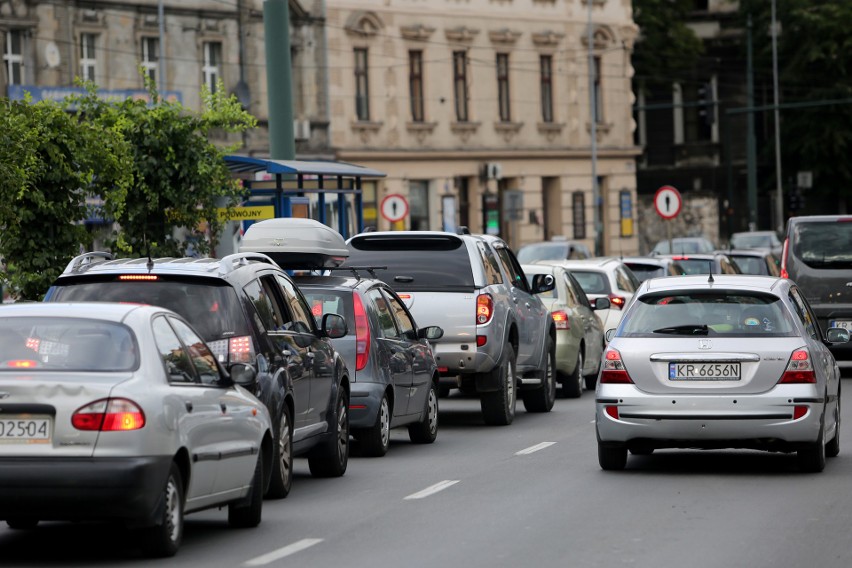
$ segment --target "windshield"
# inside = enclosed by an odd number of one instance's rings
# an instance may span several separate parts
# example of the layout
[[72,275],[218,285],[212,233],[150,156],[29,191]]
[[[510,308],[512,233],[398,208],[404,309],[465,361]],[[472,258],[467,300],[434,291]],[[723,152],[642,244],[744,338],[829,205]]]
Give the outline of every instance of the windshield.
[[611,290],[609,282],[605,274],[600,272],[571,269],[571,273],[575,278],[583,290],[587,294],[609,294]]
[[791,336],[796,334],[795,327],[784,304],[776,296],[735,291],[691,292],[648,294],[638,299],[626,316],[619,332],[620,336],[643,336],[660,337],[669,335],[710,336],[720,335],[731,336],[761,336],[768,337]]
[[798,223],[794,225],[793,254],[808,266],[812,268],[830,268],[845,269],[852,268],[852,222],[840,222],[812,223]]
[[86,301],[115,302],[129,302],[159,306],[172,310],[184,317],[207,342],[238,336],[249,335],[248,327],[239,305],[239,301],[235,291],[230,285],[219,286],[206,284],[200,282],[168,281],[161,280],[149,282],[111,280],[103,281],[81,282],[57,286],[50,300],[67,302]]
[[[50,317],[8,317],[0,319],[0,372],[7,371],[19,372],[57,371],[113,372],[134,370],[138,365],[138,351],[133,333],[129,328],[121,324],[90,319]],[[73,375],[68,377],[69,382],[78,381],[82,377]]]
[[777,238],[773,239],[772,235],[746,234],[740,234],[732,236],[731,240],[731,245],[735,248],[771,248],[780,244]]

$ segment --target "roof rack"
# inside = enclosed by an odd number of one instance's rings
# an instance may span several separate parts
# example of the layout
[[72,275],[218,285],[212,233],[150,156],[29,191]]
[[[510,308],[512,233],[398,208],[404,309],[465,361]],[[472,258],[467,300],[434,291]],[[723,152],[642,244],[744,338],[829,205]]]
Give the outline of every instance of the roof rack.
[[322,270],[332,271],[336,270],[340,271],[345,270],[351,271],[356,278],[361,278],[359,270],[368,272],[372,278],[377,279],[376,270],[386,270],[388,266],[340,266],[338,267],[326,267]]
[[88,252],[77,256],[71,260],[64,270],[62,274],[73,272],[80,268],[85,264],[91,264],[96,259],[113,260],[114,258],[111,253],[103,251],[95,251],[93,252]]
[[268,263],[276,267],[276,264],[272,258],[262,253],[250,252],[242,252],[228,255],[221,259],[219,266],[219,274],[224,275],[233,271],[239,266],[247,265],[249,260],[255,260]]

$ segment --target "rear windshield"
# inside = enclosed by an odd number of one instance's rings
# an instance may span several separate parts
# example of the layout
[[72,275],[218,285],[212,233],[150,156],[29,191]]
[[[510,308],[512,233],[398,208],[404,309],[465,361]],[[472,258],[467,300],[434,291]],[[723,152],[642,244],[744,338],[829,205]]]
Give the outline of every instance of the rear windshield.
[[742,256],[731,257],[740,269],[742,273],[756,275],[767,275],[769,272],[766,262],[762,257]]
[[736,248],[771,248],[780,244],[777,238],[773,240],[772,235],[748,234],[740,234],[732,236],[731,240],[731,245]]
[[666,276],[666,271],[664,267],[655,265],[634,263],[625,263],[631,270],[640,282],[644,281],[651,278]]
[[[49,317],[8,317],[0,319],[0,371],[28,372],[49,371],[88,371],[108,372],[129,371],[138,367],[138,351],[133,333],[126,325],[89,319]],[[68,381],[80,380],[80,376],[69,376]]]
[[847,269],[852,268],[852,222],[831,222],[809,223],[797,223],[793,226],[792,251],[795,256],[808,266],[812,268],[835,269]]
[[138,303],[159,306],[172,310],[184,317],[207,342],[238,336],[249,336],[249,330],[235,291],[230,285],[219,285],[207,284],[197,280],[188,281],[161,280],[150,282],[113,280],[107,281],[87,281],[56,286],[49,300],[66,302],[89,301]]
[[382,238],[373,239],[367,238],[355,239],[349,243],[350,255],[343,266],[363,266],[388,267],[375,269],[376,277],[386,282],[397,291],[419,291],[472,290],[475,285],[469,254],[465,243],[457,237],[415,238],[400,237],[392,239]]
[[796,335],[796,330],[788,311],[779,298],[769,295],[719,291],[699,291],[693,292],[647,294],[638,299],[625,317],[619,335],[624,336],[649,336],[653,337],[676,336],[754,336],[779,337]]
[[353,295],[352,291],[343,291],[331,290],[320,288],[313,289],[300,284],[300,288],[307,300],[318,327],[321,325],[322,316],[329,313],[341,315],[346,321],[349,331],[354,333],[355,327],[353,301],[352,299]]
[[605,274],[601,272],[571,269],[571,273],[578,282],[583,290],[587,294],[609,294],[611,290],[609,282]]
[[710,259],[678,259],[677,261],[683,269],[684,274],[709,274],[713,273],[716,274],[720,272],[715,266],[714,260]]
[[[527,245],[522,247],[518,250],[517,257],[518,261],[522,264],[530,263],[541,260],[563,260],[569,257],[569,245],[566,243],[541,243],[543,244]],[[569,258],[582,258],[581,254],[574,254]]]

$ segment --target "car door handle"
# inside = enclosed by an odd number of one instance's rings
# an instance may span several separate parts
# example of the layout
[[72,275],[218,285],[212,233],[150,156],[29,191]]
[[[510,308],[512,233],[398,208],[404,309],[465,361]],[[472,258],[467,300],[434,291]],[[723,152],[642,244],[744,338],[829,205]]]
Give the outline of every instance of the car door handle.
[[194,407],[192,402],[190,401],[185,401],[185,407],[188,412],[192,412]]

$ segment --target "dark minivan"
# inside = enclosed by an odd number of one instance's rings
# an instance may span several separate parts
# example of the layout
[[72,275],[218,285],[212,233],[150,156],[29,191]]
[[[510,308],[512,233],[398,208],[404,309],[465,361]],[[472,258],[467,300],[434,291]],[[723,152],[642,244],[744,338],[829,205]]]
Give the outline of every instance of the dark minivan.
[[[782,276],[791,279],[797,283],[809,302],[824,334],[828,328],[837,327],[852,330],[852,216],[846,215],[795,216],[788,220],[782,258]],[[829,346],[839,366],[847,369],[852,368],[852,342]]]

